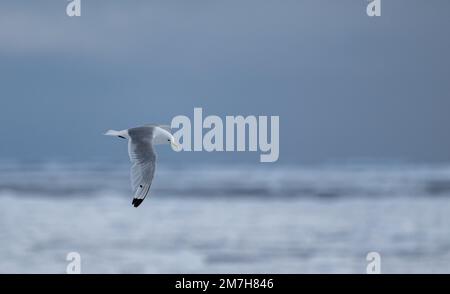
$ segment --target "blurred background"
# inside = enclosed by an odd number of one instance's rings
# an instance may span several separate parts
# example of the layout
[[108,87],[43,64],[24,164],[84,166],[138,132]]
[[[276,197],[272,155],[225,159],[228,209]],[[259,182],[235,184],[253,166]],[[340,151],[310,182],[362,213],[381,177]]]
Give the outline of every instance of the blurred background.
[[[85,273],[365,273],[367,252],[380,252],[382,273],[450,273],[450,222],[448,215],[450,207],[450,56],[450,2],[443,0],[426,1],[412,0],[382,1],[381,17],[367,17],[365,0],[258,1],[254,0],[131,1],[81,0],[81,17],[66,16],[67,0],[1,1],[0,6],[0,235],[0,273],[65,273],[67,252],[80,252]],[[193,116],[193,107],[202,107],[205,115],[278,115],[280,119],[280,159],[275,163],[259,164],[259,152],[174,152],[165,145],[158,149],[158,167],[151,193],[138,209],[132,207],[126,142],[101,135],[106,129],[123,129],[147,123],[169,124],[175,115]]]

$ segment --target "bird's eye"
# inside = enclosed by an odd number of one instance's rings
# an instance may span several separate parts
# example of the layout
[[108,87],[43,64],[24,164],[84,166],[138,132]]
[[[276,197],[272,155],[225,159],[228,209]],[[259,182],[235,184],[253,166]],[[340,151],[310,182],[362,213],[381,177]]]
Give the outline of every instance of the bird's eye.
[[168,142],[170,142],[170,139],[168,139]]

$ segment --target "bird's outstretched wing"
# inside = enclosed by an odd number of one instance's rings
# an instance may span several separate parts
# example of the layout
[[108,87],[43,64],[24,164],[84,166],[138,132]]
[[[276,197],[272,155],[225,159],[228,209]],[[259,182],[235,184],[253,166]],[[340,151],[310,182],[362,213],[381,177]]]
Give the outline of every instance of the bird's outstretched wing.
[[172,134],[172,130],[170,125],[166,125],[152,124],[147,124],[144,126],[149,127],[158,127],[163,129],[167,131]]
[[138,207],[146,197],[150,189],[154,174],[156,165],[156,155],[153,149],[150,137],[131,136],[131,140],[129,140],[128,149],[130,160],[132,162],[131,173],[131,185],[134,192],[134,195],[132,203],[134,207]]

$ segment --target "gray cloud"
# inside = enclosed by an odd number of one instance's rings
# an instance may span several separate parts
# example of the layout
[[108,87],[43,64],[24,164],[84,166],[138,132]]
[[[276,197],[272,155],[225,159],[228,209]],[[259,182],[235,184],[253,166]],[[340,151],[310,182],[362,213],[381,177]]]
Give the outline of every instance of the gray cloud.
[[[436,1],[431,5],[424,1],[383,1],[382,17],[375,19],[365,16],[365,1],[235,1],[82,1],[82,17],[70,18],[65,15],[66,1],[51,0],[28,3],[13,1],[0,3],[0,122],[5,128],[0,129],[2,157],[19,159],[66,158],[84,159],[115,156],[120,147],[113,147],[99,135],[104,129],[126,127],[148,122],[164,122],[179,114],[191,115],[194,106],[204,107],[206,113],[224,116],[228,114],[280,115],[281,133],[280,162],[302,162],[359,157],[404,159],[420,161],[450,160],[450,139],[447,134],[450,121],[450,82],[450,37],[448,33],[450,1]],[[189,154],[196,160],[243,160],[257,161],[257,155]]]

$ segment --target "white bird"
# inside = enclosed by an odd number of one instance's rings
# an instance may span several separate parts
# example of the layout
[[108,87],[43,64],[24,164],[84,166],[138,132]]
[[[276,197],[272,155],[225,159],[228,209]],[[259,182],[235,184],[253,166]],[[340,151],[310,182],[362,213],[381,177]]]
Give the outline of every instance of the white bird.
[[134,194],[132,204],[135,208],[139,206],[148,194],[154,176],[156,165],[156,155],[154,151],[153,145],[160,144],[170,144],[176,148],[179,147],[170,131],[170,127],[157,125],[145,125],[143,126],[119,131],[113,130],[108,130],[105,135],[118,137],[124,139],[128,139],[128,151],[130,160],[132,164],[131,171],[131,184]]

